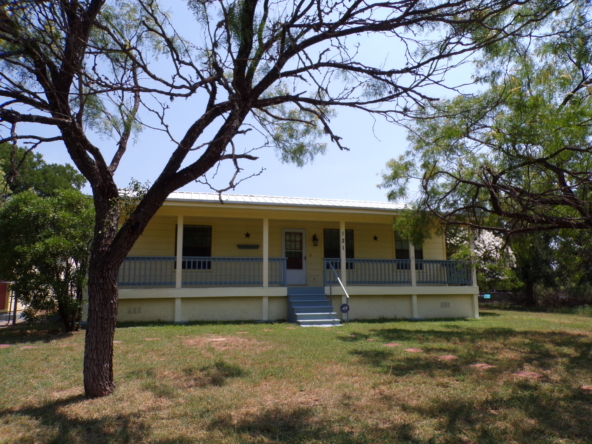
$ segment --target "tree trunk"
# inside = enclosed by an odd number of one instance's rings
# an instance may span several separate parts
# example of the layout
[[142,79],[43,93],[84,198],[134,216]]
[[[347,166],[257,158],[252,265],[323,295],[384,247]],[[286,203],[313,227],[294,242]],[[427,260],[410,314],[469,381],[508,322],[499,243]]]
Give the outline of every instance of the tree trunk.
[[68,301],[60,301],[58,298],[58,312],[66,332],[73,332],[73,326],[71,314],[68,309]]
[[84,367],[84,384],[86,396],[92,398],[106,396],[113,392],[115,388],[113,377],[113,341],[115,332],[118,303],[118,287],[117,282],[119,266],[128,251],[116,255],[113,248],[113,242],[117,234],[119,217],[118,192],[113,183],[109,183],[105,188],[99,191],[94,190],[95,216],[95,228],[89,264],[88,287],[89,295],[88,319],[85,340]]
[[530,306],[532,306],[531,307],[536,305],[536,298],[534,292],[534,283],[529,281],[525,284],[524,300],[525,304],[525,305]]
[[85,340],[84,371],[84,384],[86,396],[93,398],[109,395],[115,388],[113,377],[113,342],[116,324],[118,300],[118,289],[117,284],[118,266],[110,262],[107,255],[91,258],[89,273],[89,300],[88,323]]

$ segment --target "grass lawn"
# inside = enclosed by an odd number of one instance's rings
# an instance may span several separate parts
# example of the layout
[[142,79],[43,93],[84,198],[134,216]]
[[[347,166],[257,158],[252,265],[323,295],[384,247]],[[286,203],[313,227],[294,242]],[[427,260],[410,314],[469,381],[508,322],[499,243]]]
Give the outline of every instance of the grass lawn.
[[592,443],[592,391],[584,388],[592,385],[592,317],[577,315],[484,310],[480,320],[358,322],[336,328],[299,328],[286,324],[229,324],[120,326],[116,332],[115,357],[116,393],[104,399],[85,400],[81,381],[84,332],[68,335],[49,330],[47,326],[0,329],[0,344],[11,344],[0,349],[0,443],[329,443]]

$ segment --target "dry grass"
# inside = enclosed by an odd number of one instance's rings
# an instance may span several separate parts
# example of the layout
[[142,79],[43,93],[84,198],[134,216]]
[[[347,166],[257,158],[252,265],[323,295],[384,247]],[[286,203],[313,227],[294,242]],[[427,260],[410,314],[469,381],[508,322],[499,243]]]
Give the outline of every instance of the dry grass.
[[[116,392],[109,398],[86,400],[80,385],[84,332],[66,335],[43,328],[0,329],[0,344],[12,344],[0,350],[0,360],[5,374],[0,383],[0,443],[313,443],[507,443],[592,443],[592,383],[592,326],[589,317],[563,314],[487,311],[481,320],[354,323],[335,329],[294,329],[286,325],[230,324],[121,326],[116,333]],[[422,349],[413,354],[405,349]],[[457,359],[441,359],[450,354]]]

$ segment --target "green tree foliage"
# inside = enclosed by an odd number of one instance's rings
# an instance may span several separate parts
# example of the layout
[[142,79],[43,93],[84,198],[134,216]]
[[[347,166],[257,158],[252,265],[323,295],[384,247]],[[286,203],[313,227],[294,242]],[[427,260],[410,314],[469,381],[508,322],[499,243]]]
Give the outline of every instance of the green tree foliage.
[[43,196],[53,195],[57,190],[62,190],[74,188],[81,189],[86,182],[85,178],[70,165],[50,164],[46,163],[40,153],[32,152],[20,147],[15,147],[11,144],[5,143],[0,145],[0,167],[12,193],[17,193],[31,189]]
[[82,292],[85,285],[93,230],[94,213],[92,199],[76,190],[56,190],[54,196],[42,197],[31,191],[26,191],[12,196],[0,210],[0,267],[4,274],[3,278],[15,282],[12,286],[20,301],[26,305],[25,316],[32,322],[39,317],[58,313],[66,331],[77,330],[80,324],[82,304]]
[[557,247],[555,240],[556,235],[550,232],[536,232],[515,236],[512,240],[512,247],[516,258],[515,263],[514,272],[518,281],[522,284],[520,289],[523,294],[524,303],[533,306],[537,304],[537,289],[544,287],[547,293],[551,290],[555,291],[559,288],[556,276],[557,259],[556,255]]
[[495,290],[515,290],[520,283],[516,280],[514,270],[516,259],[513,249],[500,237],[486,231],[480,232],[474,239],[472,252],[470,246],[470,234],[468,230],[456,225],[447,225],[445,231],[447,258],[454,260],[472,260],[476,268],[478,285],[481,291],[489,292]]
[[8,197],[11,191],[6,182],[4,172],[2,168],[2,162],[0,159],[0,207],[2,206]]
[[477,77],[486,89],[478,94],[460,95],[452,99],[425,104],[410,127],[411,149],[400,158],[390,161],[382,185],[390,190],[389,197],[394,198],[405,196],[411,181],[418,180],[420,196],[412,203],[419,212],[427,212],[446,223],[467,225],[509,234],[555,229],[592,229],[592,223],[592,105],[592,31],[589,5],[585,2],[575,2],[569,9],[548,19],[535,31],[539,38],[532,35],[513,37],[488,48],[478,65]]

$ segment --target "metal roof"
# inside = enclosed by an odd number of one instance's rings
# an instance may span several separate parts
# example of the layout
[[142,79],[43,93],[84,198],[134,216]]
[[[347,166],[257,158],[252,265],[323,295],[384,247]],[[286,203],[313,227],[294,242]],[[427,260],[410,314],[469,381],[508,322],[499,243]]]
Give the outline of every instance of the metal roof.
[[[350,200],[334,199],[308,198],[268,196],[229,194],[222,194],[222,201],[226,204],[234,204],[266,206],[314,207],[321,208],[350,209],[380,210],[393,211],[401,210],[406,208],[405,204],[389,202],[377,202]],[[216,193],[192,192],[173,192],[167,197],[167,202],[220,203],[220,196]]]

